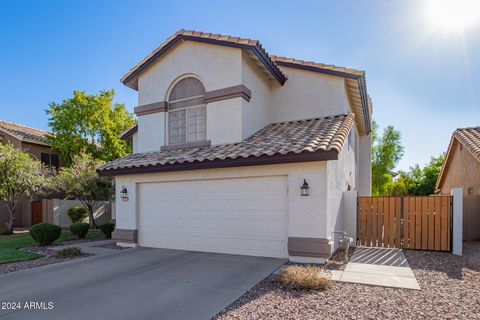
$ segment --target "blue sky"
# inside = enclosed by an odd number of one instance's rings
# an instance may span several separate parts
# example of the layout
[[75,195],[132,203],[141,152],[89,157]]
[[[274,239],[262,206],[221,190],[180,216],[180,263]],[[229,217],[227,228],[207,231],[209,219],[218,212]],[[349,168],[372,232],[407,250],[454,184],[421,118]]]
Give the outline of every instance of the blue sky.
[[68,97],[77,89],[93,93],[103,89],[115,89],[117,101],[125,103],[131,112],[136,104],[136,92],[122,85],[119,80],[129,69],[176,31],[183,28],[260,39],[269,53],[366,70],[368,89],[374,104],[374,117],[381,127],[391,124],[401,131],[406,153],[398,168],[405,169],[416,163],[425,164],[432,155],[437,155],[446,150],[454,128],[480,125],[480,23],[473,24],[464,30],[452,32],[434,27],[428,17],[425,2],[421,1],[209,1],[44,1],[0,0],[0,118],[48,130],[45,110],[51,101],[59,102]]

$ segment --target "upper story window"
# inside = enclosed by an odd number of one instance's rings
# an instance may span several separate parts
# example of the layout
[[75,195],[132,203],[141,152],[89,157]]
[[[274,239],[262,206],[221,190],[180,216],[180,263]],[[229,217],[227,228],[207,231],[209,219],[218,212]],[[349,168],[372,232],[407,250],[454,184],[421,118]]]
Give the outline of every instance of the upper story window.
[[179,81],[172,89],[168,98],[168,144],[179,144],[206,140],[206,106],[204,102],[204,95],[205,91],[203,85],[198,79],[192,77],[188,77]]
[[59,168],[59,157],[57,154],[43,153],[42,151],[41,155],[41,159],[40,159],[43,164],[47,166],[51,166],[58,170]]

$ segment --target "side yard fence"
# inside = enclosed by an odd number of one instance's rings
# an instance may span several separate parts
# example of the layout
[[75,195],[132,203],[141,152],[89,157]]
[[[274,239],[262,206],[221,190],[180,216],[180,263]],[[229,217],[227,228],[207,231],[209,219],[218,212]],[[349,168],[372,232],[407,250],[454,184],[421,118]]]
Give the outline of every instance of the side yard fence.
[[455,254],[461,254],[462,242],[462,189],[453,189],[451,195],[414,196],[396,197],[388,197],[358,196],[357,201],[357,245],[376,247],[442,251],[451,251]]

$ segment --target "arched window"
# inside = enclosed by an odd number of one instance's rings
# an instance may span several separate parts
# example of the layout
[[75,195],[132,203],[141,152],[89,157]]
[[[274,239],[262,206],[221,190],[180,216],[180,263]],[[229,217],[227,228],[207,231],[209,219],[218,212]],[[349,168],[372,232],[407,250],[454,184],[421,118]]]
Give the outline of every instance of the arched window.
[[168,98],[168,144],[178,144],[206,140],[206,107],[204,101],[204,95],[205,91],[203,85],[198,79],[192,77],[188,77],[179,81],[172,89]]

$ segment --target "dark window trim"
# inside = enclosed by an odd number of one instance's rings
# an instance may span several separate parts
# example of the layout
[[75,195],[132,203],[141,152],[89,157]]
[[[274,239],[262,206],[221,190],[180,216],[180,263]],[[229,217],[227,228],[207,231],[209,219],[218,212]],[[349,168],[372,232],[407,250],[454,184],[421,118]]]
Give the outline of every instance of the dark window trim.
[[334,150],[329,151],[305,152],[297,154],[295,153],[289,153],[284,155],[280,154],[273,155],[271,156],[265,155],[257,157],[252,156],[245,158],[240,157],[233,159],[222,159],[189,162],[161,165],[156,165],[135,167],[106,170],[102,170],[98,171],[99,175],[104,176],[116,176],[133,174],[162,172],[181,171],[205,169],[212,169],[261,165],[277,164],[294,163],[318,161],[338,160],[338,152]]
[[216,90],[206,92],[204,98],[205,96],[205,103],[207,103],[219,101],[226,100],[238,97],[241,97],[247,101],[250,101],[252,94],[250,89],[245,86],[244,84],[228,87]]
[[167,102],[165,101],[159,101],[161,102],[157,102],[144,105],[138,106],[134,108],[134,113],[138,116],[152,114],[152,113],[165,112],[167,109]]

